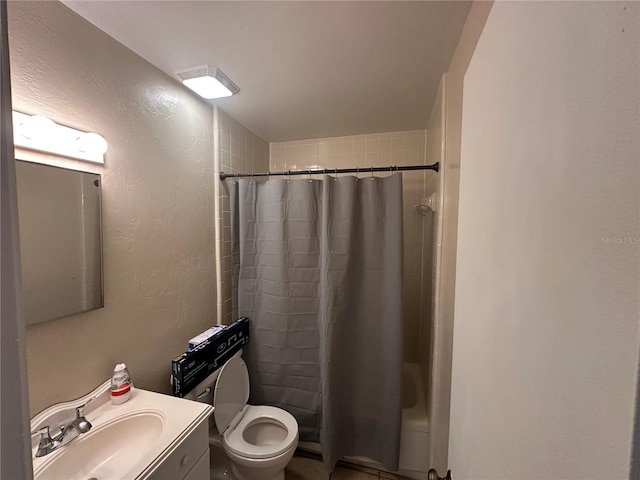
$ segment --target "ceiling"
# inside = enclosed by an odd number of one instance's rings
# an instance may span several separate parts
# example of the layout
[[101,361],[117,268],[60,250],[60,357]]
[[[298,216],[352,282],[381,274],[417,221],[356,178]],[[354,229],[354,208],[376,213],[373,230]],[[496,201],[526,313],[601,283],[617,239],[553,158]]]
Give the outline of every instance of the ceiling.
[[66,5],[126,46],[177,80],[176,71],[203,65],[221,69],[242,90],[236,96],[211,101],[269,142],[371,133],[425,129],[441,76],[446,71],[470,7],[470,2],[448,1],[355,1],[298,1],[106,1],[62,0]]

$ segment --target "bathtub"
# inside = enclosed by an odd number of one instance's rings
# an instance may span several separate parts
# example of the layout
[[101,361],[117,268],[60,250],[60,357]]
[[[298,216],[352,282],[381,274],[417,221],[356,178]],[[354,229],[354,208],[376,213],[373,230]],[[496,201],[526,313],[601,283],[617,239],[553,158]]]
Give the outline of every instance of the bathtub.
[[[418,479],[424,479],[429,468],[428,461],[428,430],[427,411],[419,364],[403,363],[403,391],[402,399],[403,403],[401,433],[399,469],[396,473],[409,478]],[[347,457],[343,460],[356,464],[381,470],[386,470],[381,464],[365,457]],[[300,442],[299,448],[316,454],[320,454],[320,447],[318,443]]]
[[428,445],[429,433],[426,402],[424,396],[424,391],[419,364],[404,363],[403,368],[403,401],[399,473],[407,477],[420,479],[424,478],[429,468],[428,461]]

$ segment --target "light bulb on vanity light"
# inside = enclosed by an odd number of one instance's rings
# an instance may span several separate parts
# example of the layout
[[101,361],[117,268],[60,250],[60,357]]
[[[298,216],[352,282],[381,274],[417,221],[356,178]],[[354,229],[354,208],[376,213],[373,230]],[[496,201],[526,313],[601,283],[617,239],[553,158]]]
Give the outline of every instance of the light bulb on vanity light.
[[90,132],[80,135],[75,141],[77,148],[80,152],[98,155],[103,155],[107,151],[108,147],[107,141],[100,135],[96,133]]
[[25,115],[21,122],[17,126],[20,135],[29,140],[34,141],[47,141],[54,137],[55,137],[55,131],[56,123],[47,117],[39,115],[29,116]]

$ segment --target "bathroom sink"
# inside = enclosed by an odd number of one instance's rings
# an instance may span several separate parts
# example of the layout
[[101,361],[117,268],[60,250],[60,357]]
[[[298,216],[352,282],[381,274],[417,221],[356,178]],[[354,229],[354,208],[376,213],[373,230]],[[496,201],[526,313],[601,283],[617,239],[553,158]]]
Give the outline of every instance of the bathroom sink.
[[169,476],[158,476],[158,472],[185,439],[190,437],[197,429],[202,430],[206,442],[208,427],[207,420],[212,411],[211,406],[132,387],[130,400],[118,406],[111,404],[109,396],[110,379],[83,398],[49,407],[31,420],[31,429],[35,432],[48,425],[52,432],[56,432],[59,425],[66,425],[75,413],[75,407],[90,401],[84,410],[85,417],[92,425],[91,429],[50,453],[37,458],[39,435],[32,436],[34,480],[155,480],[159,478],[173,478],[180,468],[189,469],[193,464],[192,459],[185,454],[178,459],[178,464]]
[[153,446],[160,436],[164,425],[164,419],[161,412],[150,411],[129,414],[93,429],[86,434],[79,437],[61,449],[58,454],[40,470],[35,478],[44,480],[49,479],[53,480],[78,478],[83,480],[90,479],[102,480],[125,478],[128,474]]

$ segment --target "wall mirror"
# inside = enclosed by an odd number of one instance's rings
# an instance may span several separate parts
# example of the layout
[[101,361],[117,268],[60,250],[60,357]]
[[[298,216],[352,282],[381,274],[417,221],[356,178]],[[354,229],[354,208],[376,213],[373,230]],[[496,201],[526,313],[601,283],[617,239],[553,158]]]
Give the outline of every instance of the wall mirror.
[[25,318],[27,325],[53,320],[103,307],[101,211],[101,175],[47,165],[17,160],[16,171],[21,256]]

